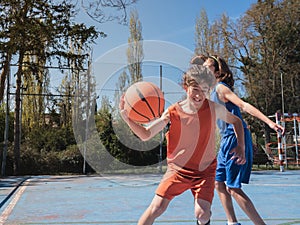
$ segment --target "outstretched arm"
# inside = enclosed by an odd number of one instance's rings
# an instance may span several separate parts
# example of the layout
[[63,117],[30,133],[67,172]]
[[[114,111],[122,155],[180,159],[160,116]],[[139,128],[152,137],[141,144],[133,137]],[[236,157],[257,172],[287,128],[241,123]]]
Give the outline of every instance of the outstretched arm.
[[216,113],[217,118],[222,120],[233,125],[236,137],[237,137],[237,144],[236,148],[232,149],[230,153],[233,153],[232,159],[233,159],[237,158],[236,163],[239,164],[246,164],[245,151],[244,132],[244,128],[241,120],[236,116],[231,113],[222,105],[215,103]]
[[165,111],[161,117],[155,120],[148,125],[144,126],[133,121],[128,117],[128,113],[124,108],[124,95],[120,98],[119,108],[121,116],[131,129],[141,140],[146,141],[150,139],[156,135],[158,133],[168,124],[169,120],[169,115],[168,111]]
[[230,101],[231,102],[238,106],[241,110],[257,118],[266,123],[269,127],[277,132],[281,132],[283,136],[285,132],[284,126],[283,128],[281,125],[277,124],[271,120],[259,110],[250,104],[246,102],[241,99],[233,92],[227,87],[225,85],[219,84],[217,87],[217,92],[221,100],[224,102]]

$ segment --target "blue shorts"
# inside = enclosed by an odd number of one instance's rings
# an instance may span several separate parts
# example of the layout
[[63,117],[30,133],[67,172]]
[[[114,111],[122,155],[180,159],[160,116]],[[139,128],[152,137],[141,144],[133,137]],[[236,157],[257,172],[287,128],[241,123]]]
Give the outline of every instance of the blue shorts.
[[232,154],[229,153],[233,148],[237,146],[237,140],[235,134],[226,135],[221,139],[220,148],[217,158],[216,181],[225,182],[228,187],[233,188],[241,188],[243,183],[249,183],[253,160],[252,139],[250,133],[248,129],[244,129],[245,143],[245,155],[247,162],[243,165],[239,165],[235,163],[235,160],[231,160]]

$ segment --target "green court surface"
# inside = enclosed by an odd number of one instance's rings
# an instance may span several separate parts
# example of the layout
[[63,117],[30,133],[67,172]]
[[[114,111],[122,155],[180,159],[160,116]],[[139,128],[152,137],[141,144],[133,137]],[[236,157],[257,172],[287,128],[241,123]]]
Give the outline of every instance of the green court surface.
[[[139,174],[141,175],[83,176],[49,176],[15,177],[4,178],[0,180],[1,213],[0,224],[108,224],[135,224],[152,199],[155,190],[162,176],[161,174]],[[244,185],[243,189],[253,201],[257,209],[268,225],[277,225],[300,224],[300,170],[291,170],[286,172],[272,171],[258,171],[252,173],[250,184]],[[182,225],[195,224],[192,194],[188,191],[173,200],[166,211],[154,224],[167,225],[171,224]],[[211,221],[212,225],[226,224],[226,218],[216,193],[212,206],[212,216]],[[236,214],[243,225],[253,224],[247,217],[236,205]]]

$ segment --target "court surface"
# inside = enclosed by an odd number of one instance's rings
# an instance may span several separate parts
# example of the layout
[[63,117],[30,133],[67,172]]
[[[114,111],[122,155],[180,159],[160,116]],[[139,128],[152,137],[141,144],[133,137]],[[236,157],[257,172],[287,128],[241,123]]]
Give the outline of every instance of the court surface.
[[[0,188],[1,212],[0,224],[116,224],[120,225],[135,224],[152,199],[155,190],[162,176],[161,174],[144,174],[136,175],[92,176],[43,176],[21,177],[10,177],[1,179]],[[284,172],[274,171],[260,171],[252,173],[250,184],[244,185],[243,189],[253,201],[257,209],[268,225],[277,225],[300,224],[300,170],[288,170]],[[154,223],[160,225],[167,225],[171,224],[182,225],[195,224],[192,194],[188,191],[173,200],[164,214]],[[226,224],[225,216],[216,193],[212,206],[212,225]],[[244,225],[252,224],[244,213],[236,206],[236,212],[240,222]]]

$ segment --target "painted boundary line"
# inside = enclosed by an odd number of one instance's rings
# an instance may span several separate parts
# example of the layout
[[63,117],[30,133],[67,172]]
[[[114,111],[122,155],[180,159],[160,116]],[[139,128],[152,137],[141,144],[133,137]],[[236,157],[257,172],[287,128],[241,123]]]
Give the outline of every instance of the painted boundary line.
[[0,210],[2,207],[9,199],[19,187],[20,186],[21,186],[23,182],[27,180],[29,178],[25,178],[21,181],[20,181],[18,185],[14,188],[13,189],[6,197],[0,204]]
[[[16,192],[15,196],[14,197],[8,205],[4,210],[1,215],[0,218],[0,224],[3,225],[11,213],[16,204],[25,190],[29,182],[28,178],[25,178],[24,180],[19,183],[1,203],[1,207],[0,208],[10,199],[15,192]],[[20,186],[25,182],[26,185]]]

